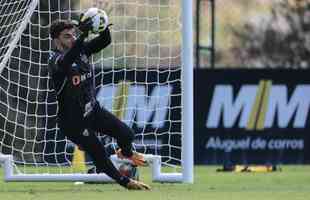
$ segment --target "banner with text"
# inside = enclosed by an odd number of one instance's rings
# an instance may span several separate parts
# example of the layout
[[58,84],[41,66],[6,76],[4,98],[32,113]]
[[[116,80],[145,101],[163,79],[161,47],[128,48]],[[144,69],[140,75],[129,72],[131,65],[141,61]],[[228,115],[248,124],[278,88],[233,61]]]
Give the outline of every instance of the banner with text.
[[310,70],[229,70],[210,70],[200,69],[195,71],[195,155],[195,163],[200,164],[243,164],[250,163],[257,164],[298,163],[310,163],[310,154],[309,144],[310,140],[309,131],[310,83]]

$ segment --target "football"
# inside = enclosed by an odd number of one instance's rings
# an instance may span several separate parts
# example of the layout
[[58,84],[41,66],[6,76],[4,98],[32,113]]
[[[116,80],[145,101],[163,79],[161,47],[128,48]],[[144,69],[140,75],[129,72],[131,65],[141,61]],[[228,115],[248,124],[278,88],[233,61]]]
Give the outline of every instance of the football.
[[108,17],[105,11],[94,7],[93,7],[91,8],[90,8],[84,13],[83,18],[91,18],[93,22],[93,24],[92,33],[98,34],[97,33],[107,28],[109,22],[108,21]]
[[120,163],[119,169],[119,173],[120,171],[121,175],[126,176],[130,178],[135,180],[139,180],[139,177],[138,168],[130,163],[122,163],[121,165]]

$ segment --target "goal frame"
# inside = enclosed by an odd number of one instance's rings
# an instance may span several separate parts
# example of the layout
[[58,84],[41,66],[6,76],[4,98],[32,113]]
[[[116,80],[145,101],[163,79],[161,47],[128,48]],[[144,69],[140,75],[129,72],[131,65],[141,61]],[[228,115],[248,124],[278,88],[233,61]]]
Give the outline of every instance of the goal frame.
[[[182,0],[182,46],[181,54],[182,66],[181,84],[183,93],[182,100],[182,125],[181,129],[182,133],[182,140],[181,163],[182,171],[179,173],[161,173],[161,157],[147,154],[145,156],[152,169],[152,177],[153,181],[162,182],[175,182],[194,183],[193,163],[194,165],[193,158],[193,0]],[[114,181],[105,174],[24,174],[14,173],[14,163],[12,155],[5,155],[0,153],[0,162],[3,166],[5,181],[82,181],[95,182],[99,181],[106,182]],[[3,60],[0,64],[0,73],[9,59],[9,57],[18,41],[38,3],[38,0],[33,0],[23,22],[17,31],[17,33],[13,39],[9,48]],[[119,160],[113,155],[111,158],[114,163]]]

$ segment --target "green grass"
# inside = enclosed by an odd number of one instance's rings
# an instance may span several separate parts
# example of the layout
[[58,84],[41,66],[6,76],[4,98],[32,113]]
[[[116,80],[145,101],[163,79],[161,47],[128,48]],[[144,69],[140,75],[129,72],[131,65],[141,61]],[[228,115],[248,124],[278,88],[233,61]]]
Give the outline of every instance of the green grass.
[[0,195],[1,200],[58,200],[86,200],[90,199],[137,200],[193,200],[249,200],[308,200],[310,197],[310,166],[283,166],[281,172],[257,173],[244,173],[216,172],[217,167],[203,166],[195,167],[195,184],[170,184],[152,183],[149,172],[151,170],[141,169],[140,173],[142,179],[152,187],[152,191],[128,191],[115,184],[110,184],[98,185],[94,184],[88,185],[86,184],[77,186],[72,183],[57,183],[53,182],[39,183],[29,182],[25,183],[21,182],[7,183],[3,182],[3,173],[1,168]]

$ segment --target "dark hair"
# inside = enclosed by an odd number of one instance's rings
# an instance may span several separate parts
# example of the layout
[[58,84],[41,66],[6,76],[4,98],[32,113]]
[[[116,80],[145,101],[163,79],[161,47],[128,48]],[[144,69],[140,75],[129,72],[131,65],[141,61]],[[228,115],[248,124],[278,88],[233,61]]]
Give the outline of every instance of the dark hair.
[[50,27],[50,34],[52,39],[58,38],[59,34],[64,30],[67,29],[71,29],[75,27],[75,26],[71,21],[67,20],[57,20],[53,22]]

